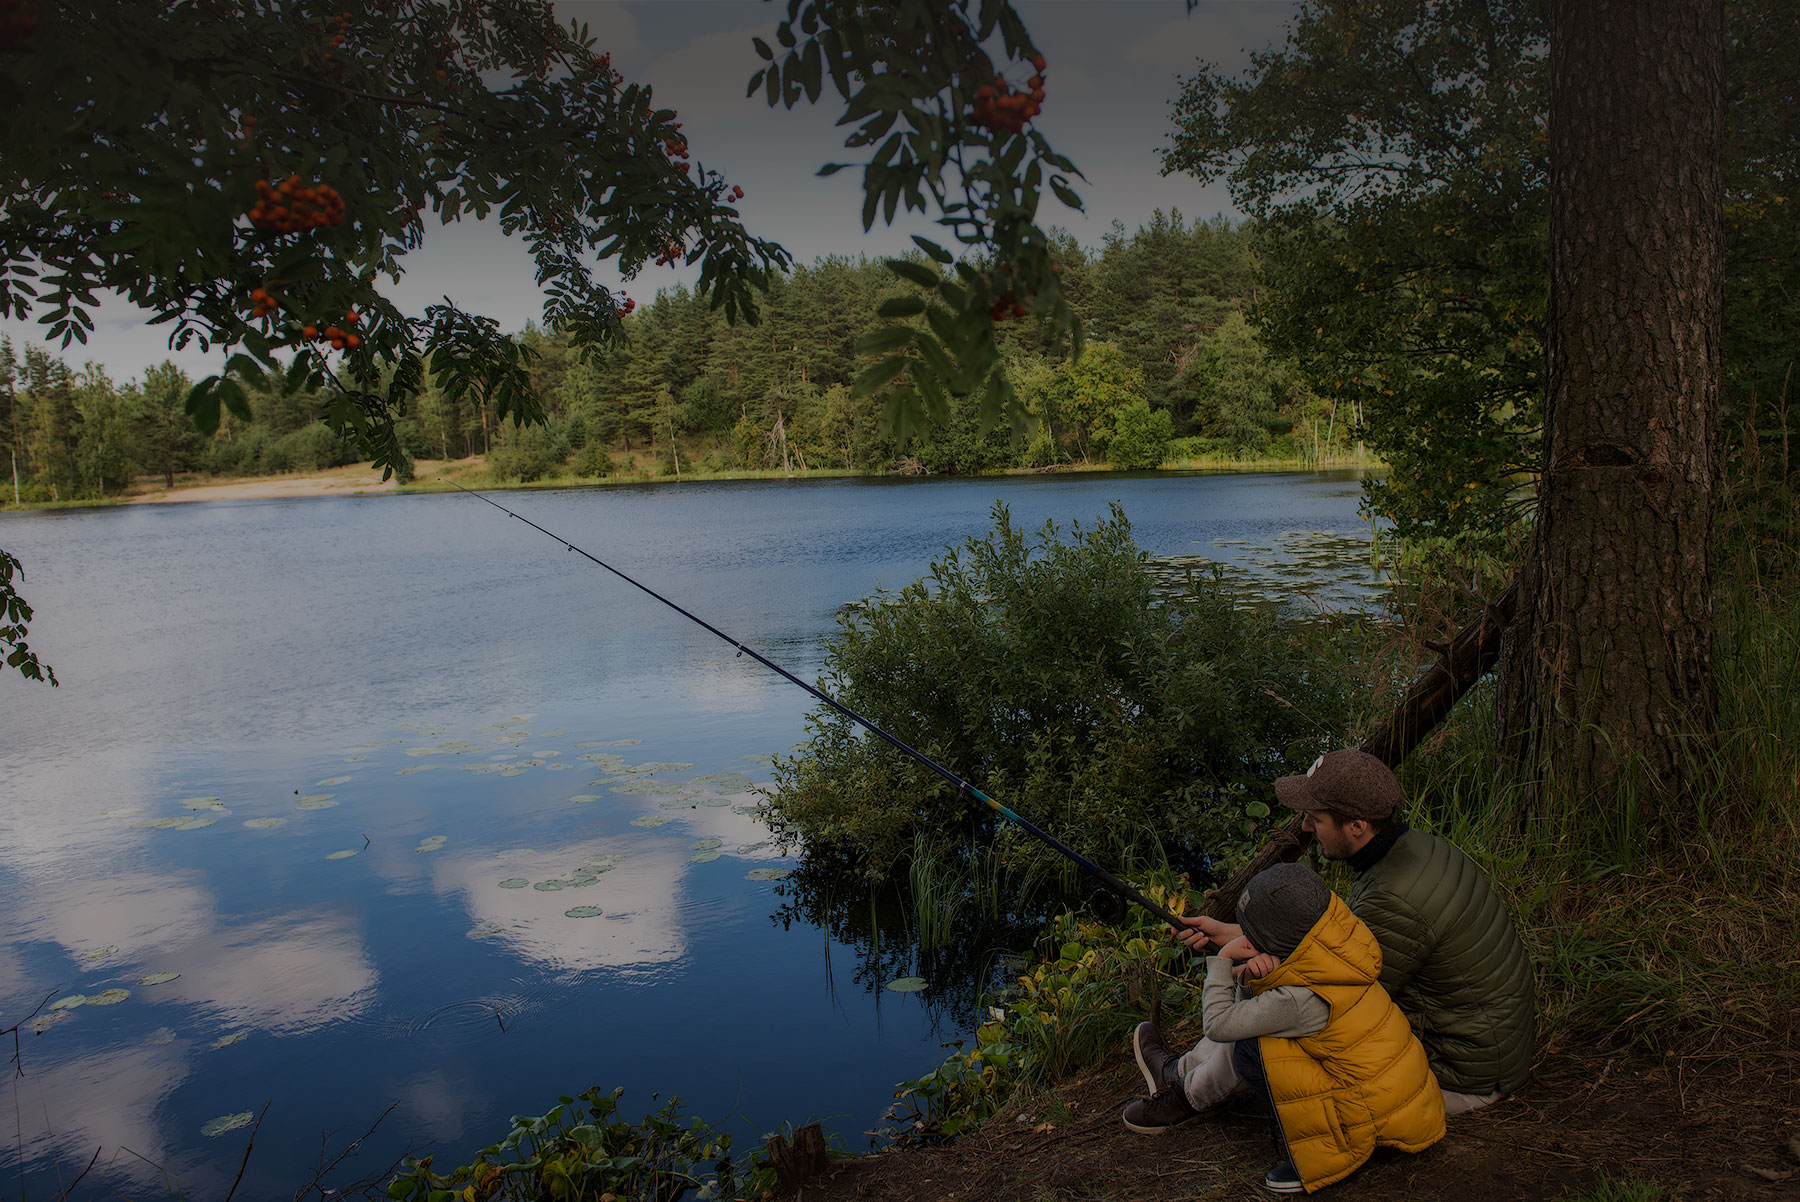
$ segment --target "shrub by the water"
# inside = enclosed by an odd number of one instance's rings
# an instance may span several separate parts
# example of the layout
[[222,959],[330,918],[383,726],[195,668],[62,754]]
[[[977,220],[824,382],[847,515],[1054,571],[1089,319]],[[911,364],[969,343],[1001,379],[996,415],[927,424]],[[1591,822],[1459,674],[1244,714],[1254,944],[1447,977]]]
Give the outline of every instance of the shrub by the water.
[[[1282,619],[1271,607],[1241,607],[1215,576],[1196,576],[1175,596],[1159,595],[1119,507],[1088,531],[1077,525],[1065,539],[1052,523],[1031,537],[997,504],[992,531],[934,560],[927,577],[845,616],[829,646],[822,688],[1082,852],[1112,864],[1167,861],[1201,879],[1226,869],[1267,833],[1269,780],[1304,766],[1343,738],[1353,710],[1350,676],[1325,666],[1353,662],[1341,643],[1356,634],[1350,621]],[[796,756],[780,762],[768,816],[789,844],[876,882],[898,876],[922,853],[944,862],[997,851],[1016,892],[1070,872],[1066,861],[835,711],[820,706],[808,720],[809,738]]]

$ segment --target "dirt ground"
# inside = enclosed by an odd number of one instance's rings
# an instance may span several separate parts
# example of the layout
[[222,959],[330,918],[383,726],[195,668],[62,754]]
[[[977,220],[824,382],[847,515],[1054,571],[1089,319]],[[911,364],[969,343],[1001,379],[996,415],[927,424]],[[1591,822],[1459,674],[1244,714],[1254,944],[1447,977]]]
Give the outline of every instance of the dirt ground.
[[[1751,1202],[1800,1200],[1800,1065],[1792,1054],[1755,1062],[1651,1060],[1641,1055],[1589,1053],[1545,1057],[1520,1095],[1485,1110],[1451,1119],[1444,1141],[1417,1156],[1382,1150],[1354,1176],[1322,1193],[1345,1202],[1498,1202],[1569,1198],[1609,1181],[1659,1184],[1662,1200],[1743,1199]],[[1246,1104],[1196,1119],[1161,1136],[1141,1136],[1122,1127],[1118,1112],[1143,1086],[1128,1049],[1122,1047],[1113,1067],[1022,1101],[947,1148],[901,1150],[835,1163],[831,1171],[788,1196],[810,1202],[1076,1202],[1149,1202],[1270,1198],[1259,1183],[1273,1160],[1265,1121]]]

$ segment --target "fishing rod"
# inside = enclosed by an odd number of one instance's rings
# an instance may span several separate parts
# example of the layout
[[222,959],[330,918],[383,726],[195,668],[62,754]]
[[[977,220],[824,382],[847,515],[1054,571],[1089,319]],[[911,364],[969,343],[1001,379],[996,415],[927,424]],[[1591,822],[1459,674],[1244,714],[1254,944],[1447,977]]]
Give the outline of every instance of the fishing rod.
[[746,655],[855,722],[953,785],[963,797],[977,801],[1090,873],[1122,899],[1137,904],[1180,933],[1192,929],[1177,916],[1130,884],[983,792],[971,782],[770,659],[637,580],[553,532],[480,493],[448,480],[442,481],[490,505],[561,544],[693,622],[735,648],[739,658]]

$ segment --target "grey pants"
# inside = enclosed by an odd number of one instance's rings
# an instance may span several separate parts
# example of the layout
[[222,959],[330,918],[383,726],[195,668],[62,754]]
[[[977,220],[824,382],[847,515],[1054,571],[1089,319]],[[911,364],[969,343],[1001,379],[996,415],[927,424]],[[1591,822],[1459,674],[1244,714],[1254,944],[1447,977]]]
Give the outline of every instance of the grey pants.
[[[1203,1037],[1196,1045],[1181,1057],[1177,1063],[1186,1097],[1195,1110],[1204,1111],[1222,1102],[1240,1087],[1242,1081],[1233,1063],[1233,1045],[1218,1043]],[[1501,1099],[1502,1094],[1475,1095],[1443,1090],[1446,1116],[1452,1116],[1480,1109]]]

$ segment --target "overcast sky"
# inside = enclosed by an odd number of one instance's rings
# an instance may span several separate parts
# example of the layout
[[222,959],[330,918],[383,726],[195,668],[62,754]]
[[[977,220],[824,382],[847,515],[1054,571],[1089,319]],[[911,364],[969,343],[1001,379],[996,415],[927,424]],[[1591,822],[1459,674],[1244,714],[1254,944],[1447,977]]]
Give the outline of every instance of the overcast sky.
[[[828,254],[886,254],[905,249],[910,232],[932,233],[922,221],[861,231],[860,171],[848,170],[822,180],[814,174],[823,162],[850,160],[834,122],[841,111],[828,88],[819,105],[782,111],[743,94],[749,76],[761,63],[750,43],[752,33],[769,39],[785,5],[754,0],[558,0],[558,14],[585,22],[626,78],[654,85],[657,102],[678,112],[697,164],[721,170],[747,193],[738,207],[752,232],[783,244],[800,264]],[[1086,246],[1098,246],[1114,220],[1133,230],[1158,209],[1178,209],[1188,217],[1237,216],[1223,187],[1158,174],[1156,150],[1167,140],[1178,75],[1192,73],[1198,60],[1240,67],[1248,51],[1280,41],[1293,5],[1289,0],[1201,0],[1190,16],[1181,0],[1015,0],[1048,63],[1044,109],[1036,124],[1083,171],[1084,214],[1045,199],[1040,223],[1066,227]],[[416,314],[444,294],[514,330],[542,312],[528,256],[489,225],[465,223],[430,231],[422,248],[405,259],[407,274],[392,294],[404,310]],[[121,384],[170,355],[165,328],[146,327],[139,311],[117,301],[101,308],[90,343],[59,352],[73,366],[96,360]],[[691,282],[693,272],[651,267],[625,287],[642,302],[671,284]],[[175,358],[194,376],[215,372],[221,364],[191,348]],[[17,343],[42,338],[41,328],[7,320],[0,328]]]

